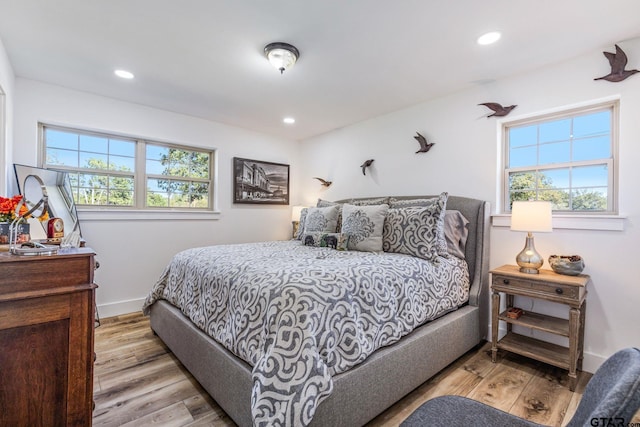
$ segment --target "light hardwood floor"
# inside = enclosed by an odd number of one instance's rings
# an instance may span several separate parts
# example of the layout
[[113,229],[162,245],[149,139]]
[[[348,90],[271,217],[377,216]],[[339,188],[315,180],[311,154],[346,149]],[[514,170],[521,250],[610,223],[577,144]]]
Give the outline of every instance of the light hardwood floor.
[[[148,319],[140,314],[132,314],[102,320],[101,326],[96,329],[94,391],[95,408],[93,422],[95,426],[235,426],[233,422],[207,394],[150,329]],[[369,423],[367,427],[397,426],[416,408],[432,397],[447,394],[466,396],[539,423],[558,426],[565,424],[574,412],[590,374],[580,373],[576,392],[569,391],[566,372],[516,355],[504,354],[496,364],[491,362],[488,343],[482,347],[471,351]],[[637,413],[634,422],[640,422],[640,417]]]

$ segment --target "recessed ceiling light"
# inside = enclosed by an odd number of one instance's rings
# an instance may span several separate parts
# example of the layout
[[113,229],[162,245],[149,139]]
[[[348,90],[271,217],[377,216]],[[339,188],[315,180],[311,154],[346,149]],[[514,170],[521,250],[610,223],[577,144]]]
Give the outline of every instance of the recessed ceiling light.
[[120,69],[114,71],[115,75],[116,75],[121,78],[128,79],[132,79],[134,78],[134,74],[128,71]]
[[489,32],[485,34],[484,34],[477,39],[477,43],[481,45],[488,45],[497,42],[501,37],[501,33],[497,32]]
[[284,123],[287,124],[294,124],[295,122],[295,118],[291,117],[285,117],[283,120]]

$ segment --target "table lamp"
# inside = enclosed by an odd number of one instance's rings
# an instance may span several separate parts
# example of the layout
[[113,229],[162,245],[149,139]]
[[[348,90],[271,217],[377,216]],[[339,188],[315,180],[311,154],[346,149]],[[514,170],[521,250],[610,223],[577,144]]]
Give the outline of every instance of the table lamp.
[[304,206],[293,206],[292,209],[292,213],[291,217],[292,223],[292,234],[294,238],[296,234],[299,226],[300,217],[301,215],[301,211],[306,207]]
[[516,260],[520,272],[532,274],[537,274],[544,261],[540,254],[536,251],[532,232],[552,232],[552,207],[551,202],[543,201],[514,201],[512,205],[511,222],[511,230],[516,231],[527,231],[526,243],[524,249],[517,255]]

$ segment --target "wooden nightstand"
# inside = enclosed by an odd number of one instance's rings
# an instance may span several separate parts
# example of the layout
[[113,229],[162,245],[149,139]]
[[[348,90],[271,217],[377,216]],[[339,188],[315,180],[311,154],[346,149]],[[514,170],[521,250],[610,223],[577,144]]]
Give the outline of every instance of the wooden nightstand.
[[[591,280],[588,275],[569,276],[557,274],[550,270],[540,270],[539,274],[519,273],[519,267],[514,265],[505,265],[491,271],[492,303],[492,361],[495,363],[498,349],[506,350],[565,369],[569,370],[570,390],[574,392],[577,379],[577,371],[582,369],[587,286]],[[526,311],[518,318],[507,317],[507,311],[500,313],[500,293],[505,293],[507,309],[513,306],[514,296],[523,296],[563,304],[569,306],[569,319],[562,319],[542,314]],[[513,324],[566,337],[570,340],[568,348],[512,332]],[[502,339],[498,341],[498,331],[499,321],[506,321],[507,333]]]

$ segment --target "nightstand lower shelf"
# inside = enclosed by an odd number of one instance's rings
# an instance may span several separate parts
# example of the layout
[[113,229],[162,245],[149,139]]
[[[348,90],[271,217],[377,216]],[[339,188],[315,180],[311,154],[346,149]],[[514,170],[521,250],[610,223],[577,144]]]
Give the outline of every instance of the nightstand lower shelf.
[[570,369],[569,359],[569,349],[555,344],[511,332],[509,332],[496,344],[499,349],[507,350],[513,353],[519,354],[563,369]]

